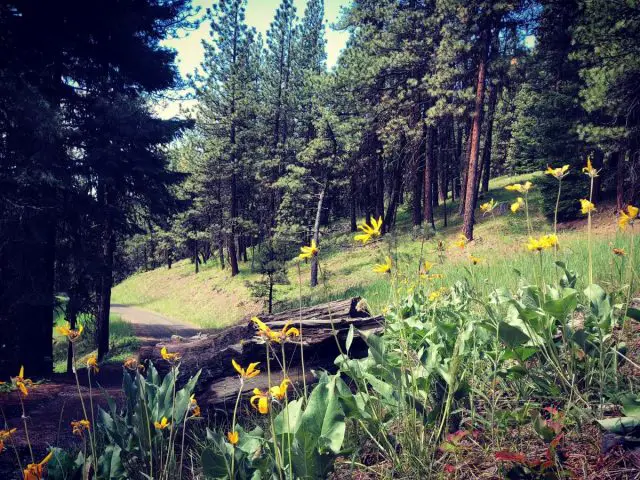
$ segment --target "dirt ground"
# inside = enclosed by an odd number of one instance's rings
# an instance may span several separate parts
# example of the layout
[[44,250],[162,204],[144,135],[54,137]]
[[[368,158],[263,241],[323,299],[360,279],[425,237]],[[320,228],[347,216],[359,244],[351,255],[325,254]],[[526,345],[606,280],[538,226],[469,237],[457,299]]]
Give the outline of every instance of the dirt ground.
[[[70,422],[84,418],[82,403],[79,396],[75,376],[64,374],[56,374],[45,380],[31,379],[38,383],[30,389],[28,397],[23,400],[25,416],[23,420],[22,406],[18,392],[0,394],[0,426],[4,427],[5,422],[11,428],[17,428],[13,441],[23,466],[31,461],[31,455],[27,445],[31,444],[35,460],[39,461],[46,453],[48,446],[67,447],[79,444],[80,440],[72,435]],[[186,337],[192,336],[202,331],[198,326],[176,321],[148,311],[123,305],[112,305],[111,312],[119,315],[126,321],[132,324],[141,345],[148,348],[175,335]],[[120,401],[123,374],[122,365],[106,364],[101,367],[97,375],[92,376],[92,383],[90,392],[86,368],[79,369],[80,389],[88,416],[91,417],[89,398],[93,398],[94,410],[96,417],[98,405],[106,408],[105,392]],[[0,480],[22,479],[14,449],[9,442],[4,452],[0,453]],[[25,434],[25,421],[29,436],[29,443]]]

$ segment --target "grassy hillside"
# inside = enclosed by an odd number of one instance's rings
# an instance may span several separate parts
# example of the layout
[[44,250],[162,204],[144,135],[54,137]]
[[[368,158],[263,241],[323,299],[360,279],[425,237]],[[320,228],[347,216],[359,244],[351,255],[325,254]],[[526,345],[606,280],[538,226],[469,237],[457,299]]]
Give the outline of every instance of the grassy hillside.
[[[526,250],[527,231],[524,213],[512,214],[507,206],[516,199],[514,194],[503,189],[506,184],[531,180],[535,183],[537,174],[492,180],[489,193],[481,202],[492,198],[505,204],[494,217],[478,215],[474,241],[463,250],[451,245],[460,231],[461,219],[456,215],[457,205],[447,204],[449,221],[447,228],[443,226],[442,205],[437,210],[436,234],[412,227],[408,212],[400,211],[396,231],[384,237],[383,241],[363,246],[355,243],[347,225],[331,225],[332,233],[321,238],[321,284],[313,290],[308,287],[309,264],[301,263],[299,277],[297,260],[289,263],[289,285],[276,286],[276,309],[298,306],[301,292],[303,304],[312,304],[331,298],[342,298],[352,295],[364,295],[374,311],[380,311],[389,301],[389,282],[372,271],[372,264],[384,262],[384,256],[390,253],[399,267],[398,283],[409,289],[419,279],[418,272],[421,259],[436,263],[433,272],[445,274],[444,278],[436,280],[437,286],[448,285],[467,277],[489,289],[516,284],[520,273],[529,279],[539,275],[538,261],[531,261],[534,254]],[[250,294],[245,282],[258,280],[261,276],[250,272],[251,262],[240,264],[241,273],[232,279],[228,269],[221,271],[213,260],[195,275],[193,265],[187,260],[176,263],[172,269],[160,268],[153,271],[135,274],[114,288],[112,301],[149,309],[173,318],[189,321],[207,327],[219,327],[233,323],[245,316],[260,312],[262,308]],[[630,260],[613,256],[612,247],[624,247],[628,253],[630,236],[616,233],[614,211],[599,205],[594,221],[593,252],[596,278],[603,283],[616,284],[619,280],[620,263]],[[583,220],[559,226],[561,247],[557,257],[578,273],[584,282],[587,275],[587,254]],[[530,199],[531,221],[536,235],[551,232],[553,227],[540,213],[541,197],[534,187]],[[546,273],[553,269],[553,254],[547,254],[542,267]],[[469,259],[471,254],[484,260],[474,267]],[[439,242],[445,246],[445,251],[438,252]],[[635,248],[637,262],[640,245]]]

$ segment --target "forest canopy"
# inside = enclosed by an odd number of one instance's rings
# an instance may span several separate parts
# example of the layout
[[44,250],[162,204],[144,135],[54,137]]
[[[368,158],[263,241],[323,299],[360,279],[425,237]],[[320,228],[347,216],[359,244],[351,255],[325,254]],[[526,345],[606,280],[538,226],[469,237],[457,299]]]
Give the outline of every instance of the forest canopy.
[[[408,210],[417,229],[427,236],[438,226],[434,208],[442,206],[444,225],[452,214],[462,216],[464,237],[473,240],[476,209],[493,176],[521,173],[567,164],[574,167],[564,181],[558,212],[561,221],[579,215],[575,200],[584,194],[577,173],[589,156],[597,169],[608,166],[595,184],[595,198],[612,195],[619,209],[638,198],[640,31],[640,6],[637,0],[354,0],[346,2],[338,23],[326,26],[323,0],[308,0],[300,13],[290,0],[282,0],[265,37],[245,22],[246,0],[221,0],[200,13],[185,0],[31,2],[12,0],[0,4],[0,242],[0,329],[15,342],[0,344],[0,371],[15,371],[20,359],[29,358],[29,372],[50,372],[52,319],[58,293],[68,297],[66,313],[73,329],[78,313],[91,313],[96,319],[101,357],[107,352],[110,291],[115,279],[190,256],[196,267],[212,258],[236,276],[251,247],[264,244],[322,245],[322,234],[341,225],[355,232],[359,221],[382,220],[381,233],[393,232],[400,208]],[[187,31],[200,20],[211,26],[203,61],[193,78],[179,79],[174,52],[161,42],[178,31]],[[159,119],[153,109],[154,97],[178,87],[192,89],[196,102],[188,121]],[[346,30],[351,36],[334,69],[326,68],[326,28]],[[547,214],[554,214],[555,183],[542,187]],[[279,253],[257,269],[278,272]],[[312,257],[311,285],[318,283],[317,263]]]

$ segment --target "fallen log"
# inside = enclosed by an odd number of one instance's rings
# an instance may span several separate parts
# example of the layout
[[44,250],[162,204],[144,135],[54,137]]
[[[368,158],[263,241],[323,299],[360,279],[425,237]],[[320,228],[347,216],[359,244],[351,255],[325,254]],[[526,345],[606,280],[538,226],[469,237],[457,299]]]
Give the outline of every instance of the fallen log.
[[[231,365],[232,358],[245,367],[252,362],[260,362],[261,375],[244,382],[243,391],[248,393],[255,388],[265,389],[269,386],[266,371],[266,347],[256,335],[256,326],[248,318],[239,324],[215,332],[184,339],[176,338],[141,350],[141,361],[151,360],[161,373],[166,373],[171,366],[161,358],[160,350],[163,345],[171,352],[181,354],[179,383],[184,382],[201,369],[201,374],[195,393],[202,406],[226,410],[232,408],[239,386],[237,374]],[[338,342],[343,350],[350,325],[359,330],[378,332],[382,330],[384,321],[382,316],[371,316],[361,298],[353,298],[270,315],[259,316],[272,330],[279,330],[288,324],[301,330],[301,338],[294,337],[282,344],[272,344],[270,360],[273,385],[282,381],[282,363],[286,361],[288,376],[295,390],[299,390],[302,377],[300,348],[302,342],[307,384],[315,381],[311,370],[323,368],[331,370],[340,351]],[[366,344],[357,334],[351,346],[350,356],[356,358],[366,356]]]

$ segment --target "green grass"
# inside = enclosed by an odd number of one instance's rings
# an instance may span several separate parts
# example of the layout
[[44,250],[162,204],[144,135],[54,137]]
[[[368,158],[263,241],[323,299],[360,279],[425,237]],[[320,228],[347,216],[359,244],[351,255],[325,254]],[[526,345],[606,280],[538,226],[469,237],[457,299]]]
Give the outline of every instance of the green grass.
[[[374,311],[379,311],[389,303],[389,282],[371,270],[373,264],[382,262],[385,255],[391,253],[399,269],[399,281],[408,288],[417,282],[420,259],[437,263],[434,272],[445,273],[445,278],[436,282],[436,286],[449,285],[468,277],[488,291],[496,287],[516,287],[520,277],[533,281],[539,276],[538,257],[524,248],[528,235],[524,212],[513,215],[508,207],[516,198],[515,194],[504,189],[507,184],[531,180],[535,183],[541,174],[529,174],[516,177],[503,177],[492,180],[489,192],[480,202],[491,199],[504,204],[503,212],[494,217],[478,214],[473,243],[463,251],[450,245],[460,231],[461,219],[457,215],[457,203],[447,203],[449,225],[443,226],[443,205],[436,208],[436,232],[412,226],[409,211],[399,211],[396,230],[376,244],[361,246],[355,243],[347,224],[332,225],[332,230],[340,232],[321,237],[321,285],[312,290],[308,285],[310,265],[302,263],[299,278],[297,260],[289,263],[289,284],[276,287],[276,309],[295,308],[300,304],[300,277],[302,280],[302,304],[309,305],[332,299],[358,295],[365,297]],[[221,271],[215,262],[204,265],[196,275],[193,265],[186,260],[175,264],[171,270],[163,268],[133,275],[113,289],[113,302],[142,307],[171,317],[211,328],[226,326],[263,309],[251,296],[245,282],[261,278],[250,271],[250,262],[240,264],[240,275],[231,277],[228,269]],[[614,285],[619,283],[615,264],[621,260],[610,253],[612,246],[623,247],[630,252],[629,235],[616,234],[614,215],[601,208],[594,221],[595,229],[593,243],[594,270],[597,281]],[[558,258],[580,274],[580,285],[584,285],[587,277],[587,251],[586,234],[582,225],[571,225],[576,229],[559,232],[561,245]],[[541,212],[542,197],[535,187],[530,194],[530,218],[535,235],[552,232],[552,226]],[[545,252],[543,265],[545,276],[556,275],[553,253]],[[442,241],[447,247],[443,264],[438,263],[437,244]],[[469,254],[483,258],[483,264],[473,267],[468,258]],[[636,244],[635,263],[640,253],[640,245]]]
[[[127,358],[136,354],[140,345],[138,338],[136,337],[132,326],[118,315],[112,314],[110,317],[110,350],[103,363],[121,363]],[[92,354],[96,354],[94,338],[95,329],[91,323],[87,321],[87,317],[84,317],[79,320],[86,326],[80,340],[75,343],[76,359],[78,365],[84,365],[88,357]],[[60,335],[54,328],[54,371],[58,373],[66,372],[67,344],[66,337]],[[55,325],[65,323],[63,311],[59,311],[56,316]]]

